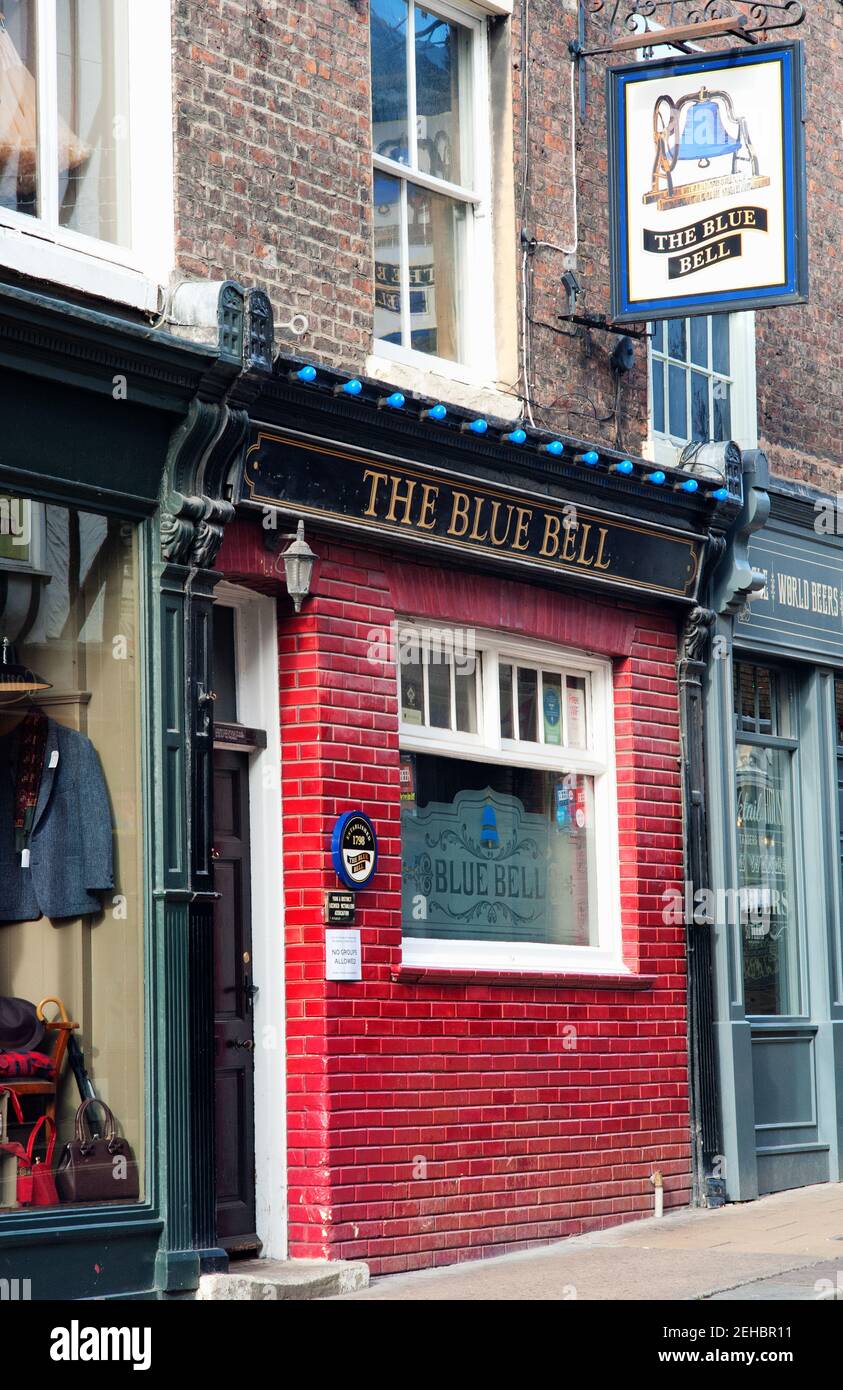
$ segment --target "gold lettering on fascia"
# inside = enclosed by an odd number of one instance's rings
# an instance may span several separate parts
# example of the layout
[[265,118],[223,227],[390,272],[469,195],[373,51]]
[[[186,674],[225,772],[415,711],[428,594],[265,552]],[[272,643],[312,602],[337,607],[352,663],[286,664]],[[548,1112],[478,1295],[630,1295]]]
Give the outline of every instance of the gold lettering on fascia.
[[572,523],[552,512],[507,502],[455,488],[450,489],[445,499],[440,499],[440,486],[415,481],[392,471],[368,468],[362,473],[368,488],[363,515],[383,523],[432,532],[440,521],[440,500],[447,509],[444,516],[446,537],[468,543],[488,545],[496,550],[523,553],[529,551],[531,544],[531,527],[536,520],[541,537],[537,555],[544,559],[552,559],[581,568],[604,572],[611,568],[608,528],[591,522]]

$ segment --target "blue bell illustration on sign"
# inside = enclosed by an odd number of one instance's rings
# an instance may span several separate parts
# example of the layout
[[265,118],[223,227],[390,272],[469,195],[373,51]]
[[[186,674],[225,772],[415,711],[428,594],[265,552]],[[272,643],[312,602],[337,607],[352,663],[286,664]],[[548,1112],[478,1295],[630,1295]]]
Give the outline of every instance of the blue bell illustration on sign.
[[[736,113],[730,94],[722,90],[710,91],[704,87],[675,101],[664,92],[657,98],[653,110],[653,136],[655,151],[651,188],[643,197],[644,204],[654,203],[663,211],[768,186],[771,179],[762,175],[745,116]],[[696,163],[699,170],[708,170],[714,161],[730,157],[730,167],[714,166],[710,179],[696,179],[687,183],[674,183],[674,176],[680,162]]]
[[480,841],[481,846],[491,848],[499,845],[499,838],[497,826],[496,813],[494,807],[487,804],[483,809],[481,820]]

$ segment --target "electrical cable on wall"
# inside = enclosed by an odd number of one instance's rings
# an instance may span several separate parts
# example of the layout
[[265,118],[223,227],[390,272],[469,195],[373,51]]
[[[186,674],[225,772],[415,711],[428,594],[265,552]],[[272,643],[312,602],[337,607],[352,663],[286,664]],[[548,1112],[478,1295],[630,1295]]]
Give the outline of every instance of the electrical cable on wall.
[[[521,379],[524,413],[530,425],[535,426],[531,395],[532,319],[530,311],[532,303],[532,258],[538,249],[551,250],[567,256],[576,256],[578,248],[578,213],[577,188],[575,64],[572,57],[570,64],[571,166],[573,245],[565,246],[545,240],[528,241],[522,229],[521,284]],[[520,208],[520,226],[525,229],[529,194],[531,151],[529,125],[530,101],[530,0],[522,0],[522,127],[523,169]]]

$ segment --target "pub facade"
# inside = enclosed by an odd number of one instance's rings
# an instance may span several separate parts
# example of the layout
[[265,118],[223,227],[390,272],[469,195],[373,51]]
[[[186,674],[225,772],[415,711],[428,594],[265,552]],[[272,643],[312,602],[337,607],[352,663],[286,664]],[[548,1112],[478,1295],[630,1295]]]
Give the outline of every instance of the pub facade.
[[[669,1207],[688,1203],[691,1185],[684,924],[665,925],[664,890],[684,882],[678,655],[695,621],[713,534],[724,532],[740,506],[740,470],[666,469],[584,441],[527,430],[283,355],[252,410],[251,442],[231,492],[238,514],[225,531],[215,609],[215,854],[220,920],[232,923],[234,945],[216,982],[235,1003],[217,1039],[228,1134],[217,1198],[227,1249],[364,1260],[379,1273],[497,1253],[651,1214],[658,1185]],[[338,828],[351,811],[373,828],[374,840],[338,859]],[[303,587],[292,561],[305,545],[314,565]],[[255,1095],[255,1134],[234,1097]]]

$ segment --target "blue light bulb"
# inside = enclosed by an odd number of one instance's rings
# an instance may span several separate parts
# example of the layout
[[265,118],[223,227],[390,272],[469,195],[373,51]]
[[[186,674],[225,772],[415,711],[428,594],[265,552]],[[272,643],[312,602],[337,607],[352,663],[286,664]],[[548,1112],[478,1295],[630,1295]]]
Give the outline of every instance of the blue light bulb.
[[442,403],[436,404],[423,414],[436,421],[440,422],[446,418],[447,414],[446,408]]
[[581,462],[587,466],[592,467],[596,465],[599,461],[599,454],[593,449],[581,454],[575,455],[575,461]]
[[697,479],[689,478],[681,483],[680,488],[687,493],[692,494],[698,490],[699,484]]
[[316,379],[317,373],[315,368],[311,365],[305,365],[296,371],[295,375],[298,380],[304,383],[311,383]]
[[471,431],[479,435],[485,434],[488,427],[486,420],[482,418],[479,418],[472,421],[469,427]]
[[395,391],[385,398],[383,403],[388,407],[395,409],[401,409],[405,403],[405,396],[399,391]]
[[503,436],[503,441],[516,445],[520,445],[526,442],[527,436],[525,431],[519,427]]
[[362,393],[362,385],[360,381],[356,379],[352,379],[343,383],[341,389],[345,394],[356,397]]
[[564,452],[564,444],[558,440],[553,440],[548,443],[540,446],[540,450],[549,453],[556,458]]
[[652,473],[645,476],[645,481],[658,486],[662,485],[666,479],[665,473],[661,470],[657,470]]
[[634,465],[632,461],[628,459],[624,459],[614,464],[614,470],[620,474],[627,476],[634,471]]
[[729,492],[726,487],[720,487],[713,491],[711,495],[716,502],[722,502],[728,500]]

